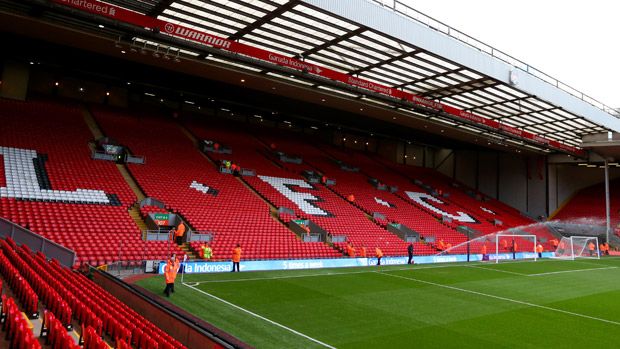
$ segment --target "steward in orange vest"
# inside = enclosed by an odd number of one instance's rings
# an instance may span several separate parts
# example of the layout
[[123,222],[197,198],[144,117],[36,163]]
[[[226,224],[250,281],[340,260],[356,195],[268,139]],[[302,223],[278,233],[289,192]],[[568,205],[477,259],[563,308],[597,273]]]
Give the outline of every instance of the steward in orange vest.
[[173,255],[167,262],[164,270],[164,274],[166,286],[164,292],[167,297],[169,297],[170,293],[174,293],[174,284],[180,264],[179,260]]
[[234,272],[236,267],[236,271],[239,272],[240,270],[239,268],[242,251],[242,250],[239,244],[237,244],[233,251],[232,255],[233,267],[231,272]]
[[377,265],[381,265],[381,258],[383,257],[383,253],[382,250],[378,247],[376,247],[375,252],[377,259]]

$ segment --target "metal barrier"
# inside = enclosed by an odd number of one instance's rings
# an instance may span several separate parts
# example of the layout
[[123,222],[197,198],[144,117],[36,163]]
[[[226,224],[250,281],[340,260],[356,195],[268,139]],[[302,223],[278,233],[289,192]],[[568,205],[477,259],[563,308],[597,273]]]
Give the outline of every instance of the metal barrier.
[[201,242],[211,242],[214,238],[214,233],[209,231],[189,231],[186,233],[187,237],[186,238],[188,242],[200,241]]
[[75,264],[76,257],[76,253],[72,250],[60,245],[37,234],[12,222],[2,218],[0,218],[0,236],[13,239],[19,245],[25,244],[32,250],[36,252],[39,251],[43,253],[49,258],[55,259],[63,265],[70,268]]

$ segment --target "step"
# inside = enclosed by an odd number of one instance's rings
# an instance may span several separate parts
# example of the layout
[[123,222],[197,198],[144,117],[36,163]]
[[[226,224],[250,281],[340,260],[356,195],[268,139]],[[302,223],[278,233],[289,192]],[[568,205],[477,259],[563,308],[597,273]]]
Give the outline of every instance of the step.
[[139,186],[133,177],[129,172],[126,166],[122,164],[116,164],[117,168],[125,180],[136,196],[138,200],[139,201],[140,201],[146,198],[146,195]]

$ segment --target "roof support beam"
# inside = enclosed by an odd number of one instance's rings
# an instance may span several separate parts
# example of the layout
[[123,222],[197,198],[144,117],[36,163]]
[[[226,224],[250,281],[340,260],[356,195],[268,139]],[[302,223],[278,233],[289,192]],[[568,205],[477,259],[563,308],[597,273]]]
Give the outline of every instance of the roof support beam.
[[291,0],[265,15],[258,20],[241,29],[234,34],[228,37],[229,40],[237,40],[256,29],[267,23],[277,17],[288,11],[302,1],[300,0]]
[[361,34],[365,29],[360,27],[360,28],[333,39],[311,49],[305,51],[300,54],[302,57],[306,57],[322,50],[330,47],[336,44],[346,40],[357,35]]
[[[466,92],[471,92],[480,89],[494,86],[500,84],[496,82],[489,84],[485,82],[491,79],[487,78],[481,78],[477,79],[468,81],[446,87],[418,94],[423,97],[442,98],[450,97],[456,95]],[[466,91],[457,92],[453,91],[459,89],[463,89]],[[483,84],[483,86],[472,86],[476,84]],[[472,87],[469,89],[465,89],[465,87]],[[439,97],[434,95],[439,94]]]
[[530,96],[525,96],[527,97],[522,97],[508,100],[504,100],[496,102],[490,103],[485,104],[469,108],[465,109],[468,111],[473,111],[477,109],[481,109],[483,108],[490,107],[498,105],[502,105],[507,103],[514,102],[527,99]]
[[352,75],[356,75],[365,71],[367,71],[377,67],[397,61],[405,58],[411,55],[415,55],[417,51],[415,52],[406,52],[400,55],[392,57],[386,60],[375,63],[358,69],[353,71],[351,71],[347,74]]
[[[424,82],[424,81],[436,79],[436,78],[449,75],[449,74],[456,73],[464,69],[464,68],[459,67],[459,68],[452,70],[448,70],[442,73],[418,79],[408,82],[393,86],[391,87],[395,88],[399,88],[404,87],[408,85],[414,85],[417,83]],[[469,82],[464,82],[467,83]]]

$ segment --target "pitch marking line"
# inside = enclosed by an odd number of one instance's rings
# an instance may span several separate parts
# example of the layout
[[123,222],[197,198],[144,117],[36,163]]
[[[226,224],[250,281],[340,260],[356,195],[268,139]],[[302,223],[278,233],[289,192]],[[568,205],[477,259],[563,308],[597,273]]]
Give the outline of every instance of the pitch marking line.
[[533,274],[525,274],[523,275],[530,276],[540,276],[557,274],[566,273],[579,272],[586,271],[605,270],[612,269],[616,269],[619,267],[611,266],[610,267],[594,268],[583,269],[569,270],[550,272],[541,273]]
[[437,283],[399,275],[389,274],[386,272],[375,272],[375,273],[396,278],[409,280],[420,283],[448,289],[461,292],[472,294],[518,304],[541,309],[552,311],[569,315],[602,322],[618,326],[620,326],[620,322],[605,319],[559,309],[518,300],[484,293],[452,286]]
[[209,293],[188,284],[183,284],[187,287],[230,306],[246,313],[255,317],[263,320],[271,324],[279,327],[311,341],[324,347],[332,349],[337,349],[330,345],[320,341],[288,327],[253,312]]

